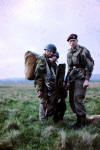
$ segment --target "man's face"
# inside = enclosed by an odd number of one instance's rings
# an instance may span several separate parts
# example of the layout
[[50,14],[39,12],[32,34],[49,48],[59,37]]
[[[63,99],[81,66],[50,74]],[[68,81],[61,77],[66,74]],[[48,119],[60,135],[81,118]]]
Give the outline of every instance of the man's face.
[[45,53],[48,58],[51,58],[53,55],[53,51],[47,50],[46,48]]
[[78,40],[76,39],[70,39],[69,41],[69,45],[70,45],[72,49],[76,47],[78,42]]

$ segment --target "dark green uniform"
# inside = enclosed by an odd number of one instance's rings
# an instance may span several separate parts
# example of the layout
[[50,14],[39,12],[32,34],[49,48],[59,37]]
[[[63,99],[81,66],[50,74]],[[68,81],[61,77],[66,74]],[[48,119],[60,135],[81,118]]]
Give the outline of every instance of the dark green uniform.
[[55,87],[55,76],[54,69],[52,67],[50,62],[48,58],[46,58],[46,55],[41,56],[39,59],[38,59],[36,63],[35,76],[35,81],[34,83],[37,90],[38,91],[42,91],[43,95],[41,99],[40,98],[40,103],[39,116],[40,120],[43,120],[47,118],[45,117],[52,115],[53,111],[53,107],[51,103],[51,99],[52,93]]
[[77,45],[75,49],[70,49],[67,55],[68,71],[66,79],[67,83],[69,82],[70,83],[69,94],[69,99],[70,105],[73,111],[78,117],[79,118],[83,118],[81,117],[85,118],[86,114],[86,110],[84,104],[84,100],[86,93],[86,88],[83,88],[83,84],[85,80],[89,80],[90,79],[93,68],[94,62],[92,58],[91,57],[90,53],[86,48],[79,45]]

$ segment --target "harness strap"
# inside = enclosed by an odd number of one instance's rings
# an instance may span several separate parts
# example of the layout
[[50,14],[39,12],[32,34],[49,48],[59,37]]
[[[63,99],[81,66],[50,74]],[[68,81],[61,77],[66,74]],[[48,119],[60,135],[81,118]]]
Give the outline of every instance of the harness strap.
[[50,74],[51,70],[52,72],[54,77],[56,77],[56,75],[52,66],[50,71],[50,69],[46,59],[45,60],[46,62],[47,74]]

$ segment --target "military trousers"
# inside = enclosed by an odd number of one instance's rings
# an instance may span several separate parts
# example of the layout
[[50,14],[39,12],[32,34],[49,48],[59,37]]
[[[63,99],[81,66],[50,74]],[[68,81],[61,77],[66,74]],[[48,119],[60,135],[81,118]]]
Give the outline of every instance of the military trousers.
[[40,101],[39,115],[39,120],[45,120],[49,117],[47,116],[52,116],[54,112],[54,106],[50,100],[51,97],[47,97],[49,98],[47,99],[42,98]]
[[86,93],[86,88],[83,88],[83,86],[84,80],[76,79],[75,81],[71,82],[69,92],[69,102],[72,109],[74,113],[76,113],[77,116],[82,116],[86,115],[86,110],[84,104],[84,100]]
[[46,107],[45,109],[44,104],[40,103],[42,102],[40,100],[39,113],[39,120],[45,120],[46,118],[45,114],[46,112]]

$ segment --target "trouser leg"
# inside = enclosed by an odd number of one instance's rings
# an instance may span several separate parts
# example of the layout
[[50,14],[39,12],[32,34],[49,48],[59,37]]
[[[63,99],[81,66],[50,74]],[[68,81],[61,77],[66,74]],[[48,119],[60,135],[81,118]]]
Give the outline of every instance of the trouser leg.
[[83,88],[83,82],[85,81],[81,80],[77,80],[75,81],[74,92],[74,100],[75,108],[77,116],[86,116],[86,110],[84,104],[84,100],[86,93],[86,88]]
[[82,115],[84,116],[81,116],[81,124],[84,128],[86,124],[86,115]]
[[78,122],[77,120],[78,125],[82,127],[83,125],[83,128],[86,124],[86,111],[84,103],[84,99],[86,94],[86,88],[83,88],[83,82],[85,81],[81,80],[76,80],[75,83],[74,100],[76,112],[77,117],[78,119],[77,118]]
[[74,113],[76,113],[75,105],[74,100],[74,82],[70,83],[69,98],[69,101],[71,108]]
[[42,103],[43,99],[42,101],[40,101],[39,114],[39,120],[45,120],[46,118],[46,103]]
[[77,122],[71,126],[77,128],[84,127],[86,123],[86,110],[84,104],[84,100],[86,93],[86,88],[83,88],[83,82],[85,81],[81,80],[77,80],[73,83],[75,84],[71,86],[70,99],[71,107],[74,113],[75,111],[77,118]]

